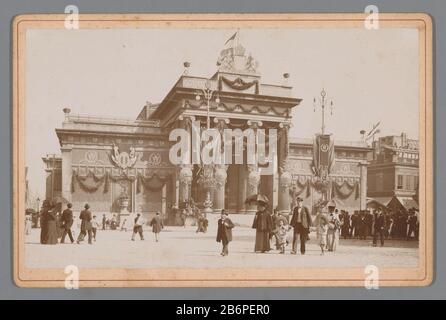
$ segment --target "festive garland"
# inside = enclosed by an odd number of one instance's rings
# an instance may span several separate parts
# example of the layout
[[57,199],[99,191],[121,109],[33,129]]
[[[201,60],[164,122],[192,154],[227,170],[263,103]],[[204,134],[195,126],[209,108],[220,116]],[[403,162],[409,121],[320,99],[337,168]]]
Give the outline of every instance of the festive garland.
[[[93,193],[97,192],[102,185],[104,185],[103,193],[108,193],[110,186],[110,181],[115,183],[121,180],[122,176],[118,177],[114,177],[108,172],[107,172],[101,176],[96,176],[93,172],[89,171],[86,176],[80,176],[77,172],[73,172],[71,182],[71,192],[74,193],[76,188],[76,182],[82,190],[88,193]],[[127,176],[125,178],[132,182],[136,180],[137,182],[137,193],[140,193],[142,186],[149,191],[154,192],[161,190],[168,178],[162,178],[155,174],[147,178],[140,174],[138,174],[137,177]],[[86,184],[86,180],[91,177],[96,184],[93,186]],[[158,180],[158,185],[154,187],[151,186],[153,178]]]
[[[140,193],[142,188],[141,189],[141,185],[145,190],[147,190],[151,192],[156,192],[162,189],[165,184],[169,179],[169,177],[163,178],[155,174],[149,177],[145,177],[139,174],[137,178],[137,193]],[[153,181],[155,178],[158,182],[158,186],[153,186]]]
[[254,85],[255,85],[255,94],[259,94],[259,84],[258,80],[255,80],[251,82],[245,82],[242,78],[238,78],[232,81],[222,76],[222,77],[219,78],[218,88],[220,92],[222,89],[222,82],[223,82],[231,88],[237,90],[244,90],[248,89]]
[[[75,185],[76,181],[77,183],[82,190],[88,193],[93,193],[97,192],[100,187],[108,180],[108,173],[103,174],[105,175],[100,176],[96,176],[93,172],[89,171],[86,176],[79,176],[78,172],[73,172],[71,182],[71,193],[75,192]],[[86,185],[85,181],[92,176],[94,182],[97,184],[94,186]],[[106,192],[105,190],[104,193]]]
[[[346,180],[342,183],[338,184],[334,180],[331,184],[332,188],[332,197],[336,197],[344,200],[348,198],[355,192],[355,199],[359,199],[359,183],[355,182],[354,184],[349,184]],[[303,183],[296,179],[295,183],[295,187],[289,190],[290,196],[294,197],[299,196],[306,191],[306,197],[308,198],[311,194],[311,188],[313,188],[320,191],[321,187],[320,183],[309,180]],[[341,189],[345,186],[349,190],[344,193]]]
[[[342,182],[344,183],[338,184],[332,181],[332,197],[337,197],[343,200],[349,198],[355,191],[355,199],[359,199],[359,183],[357,182],[353,184],[350,184],[346,181]],[[342,192],[341,188],[345,186],[349,191],[345,192],[347,193]]]

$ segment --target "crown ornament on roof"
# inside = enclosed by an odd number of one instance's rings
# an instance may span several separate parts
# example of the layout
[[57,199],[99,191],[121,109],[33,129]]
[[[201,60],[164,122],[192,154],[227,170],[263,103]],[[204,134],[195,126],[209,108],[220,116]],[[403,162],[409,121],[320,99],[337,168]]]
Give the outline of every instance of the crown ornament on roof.
[[239,42],[239,30],[226,41],[225,46],[226,46],[220,53],[220,55],[217,61],[217,65],[220,71],[224,72],[239,73],[246,73],[257,74],[258,70],[258,63],[251,54],[246,55],[246,50]]

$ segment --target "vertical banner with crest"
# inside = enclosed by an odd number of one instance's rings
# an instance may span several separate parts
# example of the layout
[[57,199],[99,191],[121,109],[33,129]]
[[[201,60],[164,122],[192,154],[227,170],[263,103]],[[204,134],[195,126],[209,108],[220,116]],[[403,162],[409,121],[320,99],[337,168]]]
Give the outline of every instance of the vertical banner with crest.
[[312,168],[314,175],[324,180],[327,178],[331,171],[334,161],[334,144],[332,139],[330,135],[317,135],[314,141],[313,152],[313,161]]

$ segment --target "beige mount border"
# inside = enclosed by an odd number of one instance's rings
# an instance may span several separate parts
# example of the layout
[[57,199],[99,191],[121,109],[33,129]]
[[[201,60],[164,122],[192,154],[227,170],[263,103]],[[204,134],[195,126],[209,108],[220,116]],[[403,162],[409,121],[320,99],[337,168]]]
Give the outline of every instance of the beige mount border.
[[[364,268],[313,268],[309,269],[285,268],[278,274],[277,270],[266,269],[192,269],[80,269],[80,287],[284,287],[307,286],[364,286]],[[380,268],[380,286],[425,286],[431,284],[433,277],[433,167],[432,38],[432,21],[429,15],[416,13],[379,13],[380,28],[406,27],[419,29],[419,79],[420,175],[420,235],[419,266],[415,268]],[[25,267],[24,223],[25,171],[25,79],[26,33],[28,29],[45,28],[63,29],[66,15],[60,14],[19,15],[12,21],[13,33],[13,192],[14,280],[17,285],[23,287],[64,287],[65,272],[61,269],[31,269]],[[190,28],[283,27],[316,28],[364,28],[364,21],[366,14],[347,14],[80,14],[79,28]]]

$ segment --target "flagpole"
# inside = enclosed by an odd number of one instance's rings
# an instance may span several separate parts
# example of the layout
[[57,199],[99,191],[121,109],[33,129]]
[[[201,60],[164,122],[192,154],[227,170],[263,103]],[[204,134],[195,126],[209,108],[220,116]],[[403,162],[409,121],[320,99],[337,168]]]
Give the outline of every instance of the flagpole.
[[237,28],[236,37],[236,46],[235,47],[237,48],[239,44],[239,30],[241,29]]

